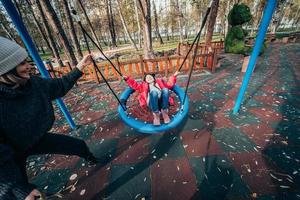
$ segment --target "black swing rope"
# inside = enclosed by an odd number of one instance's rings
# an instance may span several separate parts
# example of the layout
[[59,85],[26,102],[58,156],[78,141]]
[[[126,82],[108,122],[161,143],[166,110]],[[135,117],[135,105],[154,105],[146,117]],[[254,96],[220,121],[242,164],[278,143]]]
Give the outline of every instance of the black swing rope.
[[194,45],[196,42],[196,47],[195,47],[193,56],[192,65],[190,68],[189,73],[187,84],[185,90],[185,92],[183,102],[181,107],[181,111],[183,109],[187,94],[189,86],[192,73],[195,64],[196,56],[199,44],[201,33],[205,25],[209,14],[211,9],[212,0],[211,1],[208,8],[207,8],[205,16],[202,21],[202,23],[200,29],[191,46],[182,63],[179,69],[177,70],[179,71],[181,70],[186,60]]
[[[93,65],[93,66],[96,71],[96,75],[98,82],[99,80],[99,76],[98,78],[97,72],[99,72],[104,81],[115,97],[120,105],[121,105],[122,109],[126,112],[126,109],[114,91],[111,87],[110,85],[103,74],[97,66],[95,61],[92,56],[92,58],[91,58]],[[91,38],[87,33],[82,24],[79,20],[78,23],[83,33],[83,35],[88,51],[90,55],[91,53],[91,52],[86,36],[88,36],[91,41],[95,44],[93,40]],[[101,52],[110,62],[112,65],[112,63],[103,53],[97,45],[97,47]],[[122,75],[119,71],[118,73],[122,76]]]

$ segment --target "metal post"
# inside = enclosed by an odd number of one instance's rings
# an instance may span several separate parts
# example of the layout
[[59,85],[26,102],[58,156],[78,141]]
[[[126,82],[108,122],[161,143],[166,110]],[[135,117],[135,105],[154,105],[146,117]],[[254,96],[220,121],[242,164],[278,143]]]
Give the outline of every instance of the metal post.
[[[50,78],[49,74],[44,65],[40,57],[32,40],[15,7],[11,0],[1,0],[2,4],[5,8],[7,12],[12,20],[16,28],[26,47],[28,51],[32,57],[38,68],[41,74],[44,78]],[[66,107],[61,99],[57,99],[56,102],[60,108],[72,129],[76,129],[76,126],[68,111]]]
[[238,95],[236,101],[233,111],[234,114],[237,114],[239,110],[241,104],[248,85],[250,79],[255,66],[256,60],[260,52],[262,44],[264,43],[264,39],[271,19],[276,6],[277,0],[267,0],[267,5],[265,9],[260,27],[255,43],[254,48],[252,52],[244,78]]

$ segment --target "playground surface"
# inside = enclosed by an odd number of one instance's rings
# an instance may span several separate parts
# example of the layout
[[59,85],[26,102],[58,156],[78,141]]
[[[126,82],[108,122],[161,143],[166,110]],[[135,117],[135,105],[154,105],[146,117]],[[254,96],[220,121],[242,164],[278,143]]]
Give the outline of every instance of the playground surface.
[[[213,74],[203,74],[192,78],[189,90],[190,106],[188,118],[181,126],[168,132],[152,135],[140,134],[126,126],[118,116],[117,102],[106,86],[93,83],[86,83],[74,88],[64,99],[75,121],[80,127],[76,130],[70,130],[64,118],[57,111],[57,119],[52,132],[70,135],[85,140],[95,155],[106,161],[105,165],[88,167],[83,160],[75,156],[46,155],[42,156],[33,156],[28,159],[28,172],[31,182],[35,184],[52,199],[104,199],[129,200],[133,199],[154,200],[182,200],[195,199],[199,200],[224,199],[232,200],[249,199],[269,200],[274,199],[300,199],[300,76],[300,44],[271,44],[263,55],[259,58],[240,111],[239,115],[233,115],[232,110],[243,76],[241,72],[242,56],[227,54],[221,61],[221,67]],[[123,82],[116,82],[111,85],[119,94],[127,85]],[[185,86],[188,77],[178,77],[178,85]],[[142,118],[144,114],[137,106],[135,115]]]

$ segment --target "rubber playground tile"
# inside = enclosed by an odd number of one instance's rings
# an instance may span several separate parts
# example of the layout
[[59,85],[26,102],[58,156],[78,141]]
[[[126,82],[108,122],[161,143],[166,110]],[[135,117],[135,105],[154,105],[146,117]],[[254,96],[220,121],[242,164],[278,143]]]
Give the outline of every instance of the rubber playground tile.
[[198,192],[194,196],[192,199],[203,200],[210,199],[214,200],[225,199],[237,199],[248,198],[250,195],[250,191],[248,187],[242,180],[240,176],[228,160],[224,155],[214,155],[216,156],[197,157],[193,157],[188,160],[192,164],[193,171],[196,176],[198,188]]
[[78,162],[81,159],[77,156],[73,156],[57,155],[55,154],[51,156],[44,165],[46,170],[59,169],[64,169],[71,168],[75,167]]
[[168,158],[174,158],[172,159],[180,158],[185,156],[185,151],[181,140],[179,135],[180,134],[167,132],[162,134],[156,135],[152,135],[151,140],[151,142],[149,148],[150,155],[153,159]]
[[62,199],[68,199],[77,200],[86,199],[101,198],[101,192],[109,183],[108,177],[109,177],[111,171],[111,167],[103,168],[98,169],[100,168],[94,167],[96,168],[80,168],[72,172],[72,174],[69,179],[67,185],[68,189],[62,192]]
[[108,185],[102,190],[100,194],[106,199],[126,200],[131,199],[140,199],[144,198],[146,200],[151,199],[151,183],[150,176],[149,163],[140,163],[136,165],[112,165],[111,169],[111,173],[109,179],[110,181]]
[[77,106],[72,106],[71,104],[70,111],[71,113],[82,112],[83,112],[89,109],[91,105],[90,102],[84,102],[80,103],[75,105]]
[[[263,156],[258,152],[245,152],[241,153],[232,153],[228,154],[229,158],[236,170],[240,173],[242,178],[249,186],[252,192],[258,195],[272,194],[276,192],[280,186],[277,180],[278,174],[282,174],[284,172],[279,171],[272,161],[268,158]],[[281,177],[280,182],[281,185],[289,185],[291,184],[288,180]]]
[[270,106],[279,105],[283,103],[284,102],[283,99],[281,99],[275,96],[271,96],[265,95],[267,96],[254,96],[253,98],[258,101],[263,103],[266,106]]
[[282,137],[287,139],[290,144],[300,145],[300,128],[299,121],[285,120],[287,121],[282,121],[278,124],[275,124],[276,132],[280,134]]
[[241,126],[251,124],[255,124],[260,123],[260,122],[259,118],[249,112],[243,112],[242,108],[241,110],[240,110],[238,115],[235,115],[231,113],[230,114],[229,116],[232,122],[237,126]]
[[296,200],[300,199],[300,193],[298,192],[285,192],[277,191],[276,194],[274,194],[258,196],[257,200]]
[[148,156],[150,152],[149,153],[149,148],[150,142],[149,138],[142,136],[138,137],[131,138],[133,137],[127,138],[123,138],[120,140],[118,140],[116,155],[114,159],[113,164],[132,164],[140,162]]
[[69,169],[54,169],[49,171],[45,170],[41,173],[31,179],[30,182],[37,186],[40,191],[42,191],[47,194],[53,194],[64,188],[71,174],[71,170]]
[[221,108],[220,107],[218,112],[225,112],[223,111],[229,112],[233,109],[235,102],[233,99],[228,99],[230,100],[225,100],[225,102],[224,104]]
[[263,107],[261,108],[250,108],[249,111],[250,112],[256,115],[258,118],[267,123],[274,122],[274,121],[277,122],[281,120],[282,118],[282,117],[281,113],[276,112],[275,110],[269,107]]
[[244,133],[254,142],[259,146],[262,148],[263,148],[271,144],[285,143],[286,141],[277,131],[267,124],[263,123],[260,124],[245,126],[240,127],[240,130]]
[[226,128],[233,128],[234,126],[234,125],[230,119],[229,115],[225,113],[221,112],[217,112],[214,116],[214,127],[215,129]]
[[266,105],[262,102],[253,98],[252,96],[251,98],[246,100],[244,103],[246,103],[246,107],[248,108],[252,108],[252,107],[256,108],[257,107],[262,107]]
[[85,140],[87,140],[92,136],[96,129],[96,124],[94,123],[90,123],[92,124],[84,125],[79,125],[77,129],[76,130],[72,130],[69,134],[70,135],[77,138]]
[[300,162],[299,157],[300,159],[299,146],[283,145],[281,146],[270,146],[265,148],[263,152],[269,159],[271,159],[274,164],[283,171],[286,172],[282,174],[286,174],[284,180],[288,179],[290,183],[296,183],[300,189]]
[[92,141],[94,139],[116,139],[121,137],[120,134],[125,127],[124,123],[120,120],[122,119],[118,119],[114,120],[111,120],[107,122],[103,122],[101,121],[97,123],[97,127],[94,133],[91,137]]
[[201,115],[204,113],[193,112],[195,113],[190,113],[188,117],[186,122],[183,125],[182,123],[183,127],[183,131],[189,131],[194,129],[201,130],[206,128],[206,124],[204,120],[201,117]]
[[200,100],[205,101],[208,99],[202,92],[195,92],[197,93],[192,93],[188,95],[188,96],[191,102],[192,101],[196,101]]
[[210,132],[209,132],[205,130],[203,131],[191,131],[185,132],[181,134],[183,146],[184,147],[186,152],[189,157],[201,157],[211,155],[218,155],[223,154],[223,151]]
[[82,124],[88,124],[96,122],[98,122],[105,114],[106,113],[102,110],[97,110],[99,111],[85,111],[81,118],[80,117],[79,123]]
[[205,100],[199,101],[199,100],[191,102],[190,103],[190,107],[191,107],[197,108],[197,110],[202,112],[206,111],[209,112],[215,112],[219,109],[215,106],[214,106],[212,102],[214,100],[211,100],[207,99],[209,100]]
[[254,151],[256,148],[256,144],[252,142],[249,138],[238,129],[236,128],[222,128],[220,129],[216,129],[212,132],[214,137],[218,143],[223,149],[226,152],[245,152]]
[[54,133],[62,134],[66,135],[70,133],[72,131],[71,127],[67,124],[64,124],[60,126],[56,126],[52,128],[49,132]]
[[103,163],[107,163],[111,161],[114,158],[116,150],[118,140],[114,139],[103,139],[99,140],[95,140],[91,141],[88,145],[90,149],[90,150],[94,155],[96,157],[102,160]]
[[124,124],[124,128],[122,130],[119,135],[120,138],[135,137],[141,136],[142,135],[146,135],[143,133],[137,132],[137,131],[130,127]]
[[46,167],[44,166],[47,161],[51,156],[48,153],[47,155],[40,156],[42,155],[37,155],[29,156],[27,159],[26,167],[27,169],[27,173],[28,177],[32,178],[36,176],[43,171],[46,170]]
[[194,194],[197,190],[196,182],[196,178],[193,173],[192,169],[187,158],[181,158],[176,160],[168,159],[160,160],[154,163],[151,167],[152,196],[152,200],[158,200],[162,199],[167,200],[177,200],[190,199]]

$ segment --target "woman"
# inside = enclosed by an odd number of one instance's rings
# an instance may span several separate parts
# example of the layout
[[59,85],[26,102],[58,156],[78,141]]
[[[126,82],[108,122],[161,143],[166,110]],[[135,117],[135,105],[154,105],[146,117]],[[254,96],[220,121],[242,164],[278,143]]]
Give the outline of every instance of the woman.
[[148,106],[153,113],[153,125],[158,126],[160,125],[160,113],[161,113],[165,124],[169,123],[170,119],[168,113],[169,105],[174,105],[174,99],[169,96],[169,90],[172,89],[176,82],[176,78],[179,72],[177,70],[169,79],[169,81],[167,82],[160,78],[155,79],[155,74],[146,74],[142,83],[138,83],[133,79],[129,77],[125,76],[123,77],[129,86],[130,87],[139,93],[138,99],[141,107]]
[[29,155],[54,153],[52,154],[76,155],[86,159],[88,162],[95,163],[98,161],[89,150],[85,142],[78,139],[63,135],[49,133],[55,119],[52,101],[65,95],[82,75],[82,70],[90,63],[91,55],[87,55],[83,59],[70,73],[63,77],[58,79],[46,79],[30,75],[30,70],[32,67],[27,60],[28,55],[25,49],[21,47],[17,44],[5,38],[0,37],[0,199],[23,199],[30,200],[42,194],[32,185],[28,183],[26,172],[26,159]]

